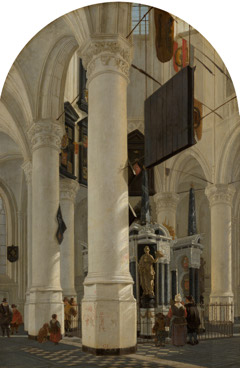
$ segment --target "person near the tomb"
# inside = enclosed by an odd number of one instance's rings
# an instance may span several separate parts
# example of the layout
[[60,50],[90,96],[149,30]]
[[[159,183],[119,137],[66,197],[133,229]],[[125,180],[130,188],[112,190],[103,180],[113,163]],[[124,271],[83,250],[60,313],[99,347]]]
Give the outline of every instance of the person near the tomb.
[[18,332],[19,325],[23,324],[23,321],[21,313],[18,310],[16,305],[14,304],[11,305],[13,315],[11,323],[11,334],[14,334],[14,331],[15,329],[17,334]]
[[152,329],[152,331],[155,335],[155,345],[158,346],[165,346],[165,341],[166,333],[165,329],[166,325],[166,318],[163,313],[157,313],[155,317],[156,317],[156,320],[154,325]]
[[71,305],[69,299],[66,297],[64,297],[64,322],[65,336],[72,337],[71,330],[72,317],[76,317],[77,313],[76,309],[75,309],[74,305]]
[[49,323],[50,341],[54,342],[57,345],[62,338],[61,331],[61,327],[59,321],[57,319],[57,315],[53,313],[51,321]]
[[198,344],[199,342],[197,337],[198,329],[200,325],[200,319],[198,309],[196,305],[192,296],[187,296],[185,305],[187,313],[187,331],[189,340],[188,343],[192,345]]
[[2,302],[0,305],[0,323],[2,331],[2,336],[5,336],[5,332],[6,332],[8,337],[10,337],[10,324],[12,320],[12,312],[10,309],[6,298],[3,298]]
[[170,317],[170,335],[172,339],[172,344],[176,346],[182,346],[186,344],[187,340],[187,323],[186,319],[187,315],[187,311],[182,302],[181,294],[177,294],[174,299],[174,303],[170,308],[168,314],[169,319]]

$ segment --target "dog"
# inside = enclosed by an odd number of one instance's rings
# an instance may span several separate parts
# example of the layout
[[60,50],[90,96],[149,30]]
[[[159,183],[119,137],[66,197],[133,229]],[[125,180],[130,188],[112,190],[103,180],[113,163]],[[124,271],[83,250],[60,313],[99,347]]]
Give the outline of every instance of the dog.
[[37,339],[39,343],[43,343],[47,341],[49,333],[49,324],[47,323],[45,323],[42,328],[39,329],[41,330],[39,330]]

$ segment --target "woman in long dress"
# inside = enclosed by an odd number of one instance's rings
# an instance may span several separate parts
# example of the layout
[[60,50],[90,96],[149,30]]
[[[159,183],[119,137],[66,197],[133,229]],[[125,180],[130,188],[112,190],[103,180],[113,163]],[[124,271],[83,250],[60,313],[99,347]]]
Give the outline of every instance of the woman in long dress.
[[170,307],[168,314],[169,319],[170,317],[170,333],[172,340],[172,344],[176,346],[182,346],[186,344],[187,340],[187,323],[186,321],[187,313],[186,309],[182,303],[181,304],[182,300],[180,293],[175,296],[174,304]]
[[54,342],[56,345],[62,338],[61,331],[61,327],[59,321],[57,320],[57,316],[58,315],[54,314],[52,315],[52,319],[49,324],[50,325],[49,329],[50,335],[50,341]]

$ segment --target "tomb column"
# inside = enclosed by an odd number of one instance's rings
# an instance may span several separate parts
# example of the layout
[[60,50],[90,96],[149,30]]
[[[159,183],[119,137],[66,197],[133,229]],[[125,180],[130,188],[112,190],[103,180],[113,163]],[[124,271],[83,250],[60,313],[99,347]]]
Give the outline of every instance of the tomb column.
[[84,297],[82,303],[82,340],[83,350],[97,354],[117,354],[130,353],[136,351],[136,301],[133,296],[133,281],[129,271],[129,237],[128,212],[127,146],[127,93],[128,75],[132,57],[132,48],[130,42],[119,35],[105,35],[90,39],[80,51],[81,56],[88,75],[89,112],[88,135],[88,274],[84,282]]
[[224,304],[233,302],[232,281],[232,232],[231,211],[233,196],[234,198],[235,188],[224,184],[217,184],[215,185],[209,185],[205,191],[209,201],[211,214],[211,286],[210,303],[222,303]]
[[64,317],[63,312],[62,289],[60,283],[60,247],[57,240],[56,234],[58,226],[57,219],[57,213],[59,205],[59,159],[60,145],[64,130],[62,125],[46,119],[35,123],[31,126],[28,133],[32,146],[32,281],[30,290],[29,307],[29,316],[28,333],[30,337],[36,337],[41,326],[50,320],[53,313],[57,314],[60,324],[64,333]]
[[24,307],[24,328],[27,332],[28,330],[28,325],[29,303],[30,291],[32,279],[32,165],[31,161],[25,161],[22,166],[25,175],[27,186],[27,286],[25,302]]
[[60,198],[61,210],[64,222],[67,228],[64,234],[63,240],[60,246],[60,262],[61,286],[63,290],[63,297],[72,297],[76,298],[75,282],[74,267],[74,203],[75,197],[79,188],[78,182],[74,180],[66,178],[62,178],[60,181]]
[[[168,227],[170,232],[171,232],[171,227],[175,236],[176,234],[176,215],[177,205],[179,200],[179,196],[177,193],[171,192],[159,192],[154,196],[154,200],[156,204],[157,219],[157,223],[167,225],[166,227]],[[172,234],[169,235],[173,235],[173,232]]]

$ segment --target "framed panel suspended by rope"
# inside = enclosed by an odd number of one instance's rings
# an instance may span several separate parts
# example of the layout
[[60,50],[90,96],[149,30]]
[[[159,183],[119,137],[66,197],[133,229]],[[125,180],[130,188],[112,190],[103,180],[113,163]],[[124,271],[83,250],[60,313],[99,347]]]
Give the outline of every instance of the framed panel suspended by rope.
[[157,165],[196,143],[194,136],[194,122],[193,118],[194,104],[194,68],[186,66],[150,96],[145,101],[145,166],[149,168]]

